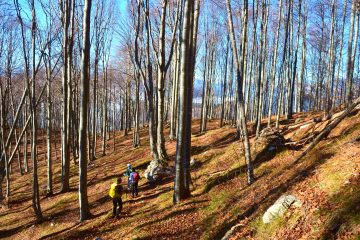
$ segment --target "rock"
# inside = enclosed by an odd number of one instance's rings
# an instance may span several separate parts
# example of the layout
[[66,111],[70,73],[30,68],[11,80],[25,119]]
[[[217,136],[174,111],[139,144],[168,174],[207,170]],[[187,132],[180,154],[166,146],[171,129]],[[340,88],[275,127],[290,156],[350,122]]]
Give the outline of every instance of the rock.
[[284,137],[274,128],[267,127],[260,132],[260,136],[259,137],[256,141],[255,143],[256,149],[261,150],[261,151],[266,149],[271,152],[276,151],[276,150],[284,145],[285,141]]
[[144,173],[144,176],[149,182],[154,183],[159,181],[163,178],[171,175],[172,171],[171,172],[172,169],[159,161],[155,160],[152,160],[148,166]]
[[197,162],[195,158],[192,158],[190,162],[190,166],[192,167],[196,167],[198,164],[198,160]]
[[281,217],[286,212],[288,208],[293,205],[297,207],[301,207],[301,203],[299,199],[292,195],[283,195],[270,207],[268,209],[264,214],[262,218],[263,222],[267,224],[268,223],[270,223],[275,219],[280,216]]

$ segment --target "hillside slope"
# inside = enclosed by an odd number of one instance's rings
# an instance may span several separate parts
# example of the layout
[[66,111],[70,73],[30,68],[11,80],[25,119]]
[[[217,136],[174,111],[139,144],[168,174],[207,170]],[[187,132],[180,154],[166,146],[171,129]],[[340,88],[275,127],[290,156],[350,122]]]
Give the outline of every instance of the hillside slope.
[[[140,172],[144,171],[151,158],[148,147],[147,129],[142,130],[140,148],[132,149],[132,134],[124,137],[120,131],[116,138],[116,151],[112,150],[112,140],[109,141],[109,148],[106,156],[99,157],[89,169],[89,198],[94,218],[79,224],[78,217],[77,178],[77,166],[71,165],[71,192],[50,197],[45,197],[46,181],[46,164],[44,154],[41,159],[39,171],[42,195],[42,208],[46,221],[36,225],[31,206],[31,173],[24,176],[12,174],[12,194],[8,208],[0,209],[0,238],[9,239],[94,239],[98,236],[102,239],[221,239],[232,226],[236,225],[230,239],[356,239],[360,234],[360,142],[351,141],[360,135],[360,113],[357,111],[343,121],[332,131],[330,135],[297,164],[293,164],[293,160],[303,149],[294,150],[290,148],[280,147],[274,152],[261,151],[252,137],[253,153],[258,155],[254,160],[254,169],[256,180],[250,187],[246,182],[241,142],[235,138],[235,129],[230,127],[218,128],[218,121],[210,121],[208,131],[204,134],[197,134],[199,127],[199,121],[193,121],[192,155],[198,163],[192,168],[192,197],[176,206],[172,204],[173,177],[164,180],[162,184],[155,186],[149,185],[143,178],[140,183],[140,197],[133,199],[127,195],[123,196],[124,206],[121,220],[112,219],[111,214],[112,204],[107,195],[110,184],[124,171],[127,163],[132,163]],[[298,197],[302,203],[302,208],[291,208],[284,216],[269,224],[262,224],[261,217],[265,210],[285,193],[290,193]],[[311,131],[321,130],[323,122],[308,128],[292,128],[283,132],[286,140],[291,141],[303,137]],[[55,169],[55,193],[60,189],[60,164],[57,159]],[[296,124],[309,121],[315,114],[296,114]],[[173,163],[175,152],[175,142],[167,142],[167,149]],[[294,125],[295,119],[288,123],[283,122],[282,127]]]

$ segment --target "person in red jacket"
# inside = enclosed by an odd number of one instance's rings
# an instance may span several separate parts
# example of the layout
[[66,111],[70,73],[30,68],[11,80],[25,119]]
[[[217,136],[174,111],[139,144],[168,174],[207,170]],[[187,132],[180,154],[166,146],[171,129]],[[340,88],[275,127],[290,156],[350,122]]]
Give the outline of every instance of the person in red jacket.
[[138,196],[138,181],[140,180],[140,176],[138,172],[136,172],[135,168],[133,168],[129,178],[131,185],[131,191],[132,197],[135,197],[135,194],[137,198]]

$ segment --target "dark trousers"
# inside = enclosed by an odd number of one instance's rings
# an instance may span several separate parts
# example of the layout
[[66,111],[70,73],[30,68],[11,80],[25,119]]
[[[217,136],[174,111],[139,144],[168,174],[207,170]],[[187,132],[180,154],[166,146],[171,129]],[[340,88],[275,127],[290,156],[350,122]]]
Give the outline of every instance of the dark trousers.
[[131,185],[131,192],[133,198],[135,195],[138,196],[138,182],[132,182]]
[[[121,212],[122,208],[122,199],[120,198],[113,198],[113,216],[119,216]],[[117,205],[118,207],[118,213],[117,210]]]

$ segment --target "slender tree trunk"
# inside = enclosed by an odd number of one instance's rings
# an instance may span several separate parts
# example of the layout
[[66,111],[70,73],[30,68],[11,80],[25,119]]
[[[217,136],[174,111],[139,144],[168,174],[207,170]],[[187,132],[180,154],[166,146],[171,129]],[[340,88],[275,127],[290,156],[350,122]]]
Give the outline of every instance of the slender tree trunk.
[[[345,23],[347,8],[347,2],[349,1],[344,1],[344,5],[342,19],[341,35],[340,40],[340,44],[339,55],[342,56],[342,52],[343,46]],[[335,108],[337,104],[336,100],[338,99],[338,88],[340,72],[340,69],[342,61],[342,57],[339,57],[337,71],[336,81],[334,89],[333,97],[332,101]],[[340,104],[341,102],[341,98],[339,102]]]
[[280,127],[279,126],[279,121],[282,110],[282,106],[284,94],[283,95],[284,83],[285,69],[286,61],[285,63],[286,58],[288,39],[289,26],[290,21],[291,5],[291,0],[288,7],[288,8],[286,24],[285,25],[285,36],[283,52],[282,61],[281,63],[282,65],[280,73],[281,76],[279,80],[280,88],[280,95],[278,99],[278,104],[276,120],[276,128]]
[[86,138],[88,114],[89,92],[89,82],[90,82],[88,69],[90,58],[90,26],[91,4],[91,0],[84,0],[84,6],[83,29],[83,41],[81,74],[80,89],[80,114],[79,137],[79,197],[80,219],[81,222],[91,217],[89,206],[87,192],[87,142]]
[[91,161],[95,160],[96,158],[96,150],[97,130],[97,87],[98,67],[99,55],[98,50],[99,52],[98,48],[95,52],[94,74],[93,79],[93,98],[92,117],[92,130],[91,149]]
[[297,112],[302,112],[304,109],[304,96],[305,92],[304,88],[305,84],[305,77],[306,57],[306,41],[307,15],[307,11],[306,2],[303,16],[302,35],[302,54],[301,52],[302,57],[301,64],[300,77],[298,91],[299,94],[298,99]]
[[[36,111],[37,113],[36,105],[35,84],[36,80],[35,78],[36,70],[35,59],[35,39],[37,27],[36,24],[36,17],[34,0],[32,0],[31,6],[32,10],[32,68],[32,73],[31,94],[29,94],[30,98],[31,113],[32,123],[32,150],[31,155],[33,166],[33,170],[32,189],[33,187],[32,198],[33,207],[36,217],[37,221],[40,222],[43,220],[40,203],[40,198],[38,178],[37,165],[37,118]],[[28,81],[28,85],[30,84]]]
[[205,35],[204,39],[205,45],[205,53],[204,62],[203,81],[202,98],[201,111],[200,128],[200,132],[203,132],[204,118],[204,113],[206,94],[206,83],[208,78],[207,74],[207,70],[208,66],[207,67],[208,51],[209,51],[208,48],[209,46],[207,36],[207,30],[206,28],[204,35]]
[[135,93],[136,100],[135,101],[135,123],[134,136],[133,147],[137,148],[138,147],[140,146],[140,75],[137,71],[136,73],[135,82],[136,86]]
[[[299,17],[298,21],[297,34],[296,44],[295,48],[294,61],[292,73],[292,77],[291,90],[289,98],[289,102],[288,117],[291,118],[294,110],[294,99],[295,85],[297,73],[297,69],[298,51],[299,46],[300,38],[301,18]],[[299,0],[298,6],[299,10],[299,16],[301,16],[302,8],[302,2],[303,1]]]
[[52,167],[52,156],[51,158],[52,152],[51,140],[52,132],[52,114],[51,112],[52,108],[52,104],[51,83],[51,48],[49,45],[48,50],[49,54],[48,59],[49,59],[48,63],[47,72],[47,104],[46,102],[47,108],[47,112],[46,110],[47,117],[46,122],[47,120],[47,127],[46,131],[47,131],[46,137],[47,145],[47,195],[49,196],[53,195],[53,184],[52,180],[53,176]]
[[[142,70],[140,61],[138,57],[138,40],[140,28],[140,15],[141,5],[138,1],[137,16],[136,36],[135,41],[135,61],[138,68],[141,72],[142,77],[144,82],[145,89],[148,102],[148,110],[149,122],[148,120],[149,128],[149,133],[150,149],[153,156],[153,161],[159,161],[159,156],[157,151],[156,142],[157,144],[156,135],[156,126],[155,122],[156,114],[154,107],[155,106],[153,97],[154,93],[153,78],[153,70],[151,61],[150,57],[150,29],[149,25],[148,18],[145,21],[146,37],[145,55],[146,55],[145,59],[145,63],[147,71],[146,70],[147,76]],[[146,2],[146,9],[148,9],[148,1]],[[148,10],[146,11],[148,15]]]
[[177,116],[178,96],[178,83],[179,75],[180,55],[179,53],[180,49],[177,43],[177,41],[175,44],[174,67],[173,81],[172,88],[171,108],[170,123],[170,140],[174,140],[176,136],[176,122]]
[[70,163],[69,156],[68,135],[67,137],[68,131],[68,98],[68,74],[69,68],[68,61],[69,61],[68,57],[69,51],[68,52],[69,45],[68,38],[69,40],[68,32],[70,16],[69,2],[68,0],[59,1],[61,11],[61,18],[63,30],[63,60],[64,62],[62,71],[62,116],[61,139],[61,153],[62,171],[61,192],[66,192],[70,190],[69,181],[69,177]]
[[157,131],[157,150],[160,160],[164,160],[168,159],[165,147],[165,142],[163,130],[164,103],[165,89],[165,79],[166,75],[165,64],[165,29],[166,11],[168,0],[162,0],[162,6],[160,24],[159,46],[157,74],[158,78],[157,85]]
[[328,79],[327,81],[326,94],[325,115],[325,119],[331,118],[330,117],[330,112],[332,109],[333,104],[332,103],[332,96],[334,85],[335,64],[336,64],[334,44],[335,19],[335,10],[336,0],[332,0],[331,3],[331,24],[330,37],[329,60],[327,68]]
[[105,63],[106,60],[105,59],[106,57],[104,56],[103,64],[104,74],[103,72],[104,78],[104,90],[103,107],[102,130],[102,155],[105,156],[106,154],[106,143],[107,125],[107,121],[108,113],[107,109],[109,105],[108,104],[108,98],[107,73],[107,67],[108,63],[107,62]]
[[227,43],[225,57],[224,75],[223,85],[222,88],[222,100],[221,107],[220,124],[220,128],[223,127],[224,116],[225,112],[225,104],[226,94],[227,88],[226,90],[227,82],[227,74],[228,68],[227,70],[228,61],[229,43],[229,35],[227,38]]
[[245,70],[244,61],[246,56],[245,53],[245,45],[247,44],[248,12],[248,0],[243,0],[243,6],[242,15],[243,19],[242,38],[242,43],[241,62],[239,62],[238,54],[236,45],[232,15],[230,0],[226,0],[227,11],[229,27],[230,34],[233,54],[234,58],[236,74],[237,84],[237,92],[239,108],[241,121],[241,125],[243,136],[243,143],[245,155],[245,159],[247,167],[247,181],[249,185],[254,181],[254,177],[252,164],[251,157],[250,145],[247,128],[246,118],[243,98],[242,87],[244,79],[244,68]]
[[257,94],[257,109],[255,125],[256,127],[256,137],[259,137],[260,128],[261,122],[262,104],[262,100],[264,80],[264,68],[266,57],[266,46],[267,24],[267,2],[264,0],[262,0],[262,8],[261,27],[260,44],[260,48],[258,72]]
[[353,54],[353,48],[355,53],[356,51],[357,44],[358,28],[358,17],[356,17],[360,14],[356,14],[356,12],[355,1],[352,2],[351,15],[349,32],[348,49],[347,69],[346,82],[346,106],[348,106],[351,104],[353,96],[352,90],[353,78],[355,54]]

